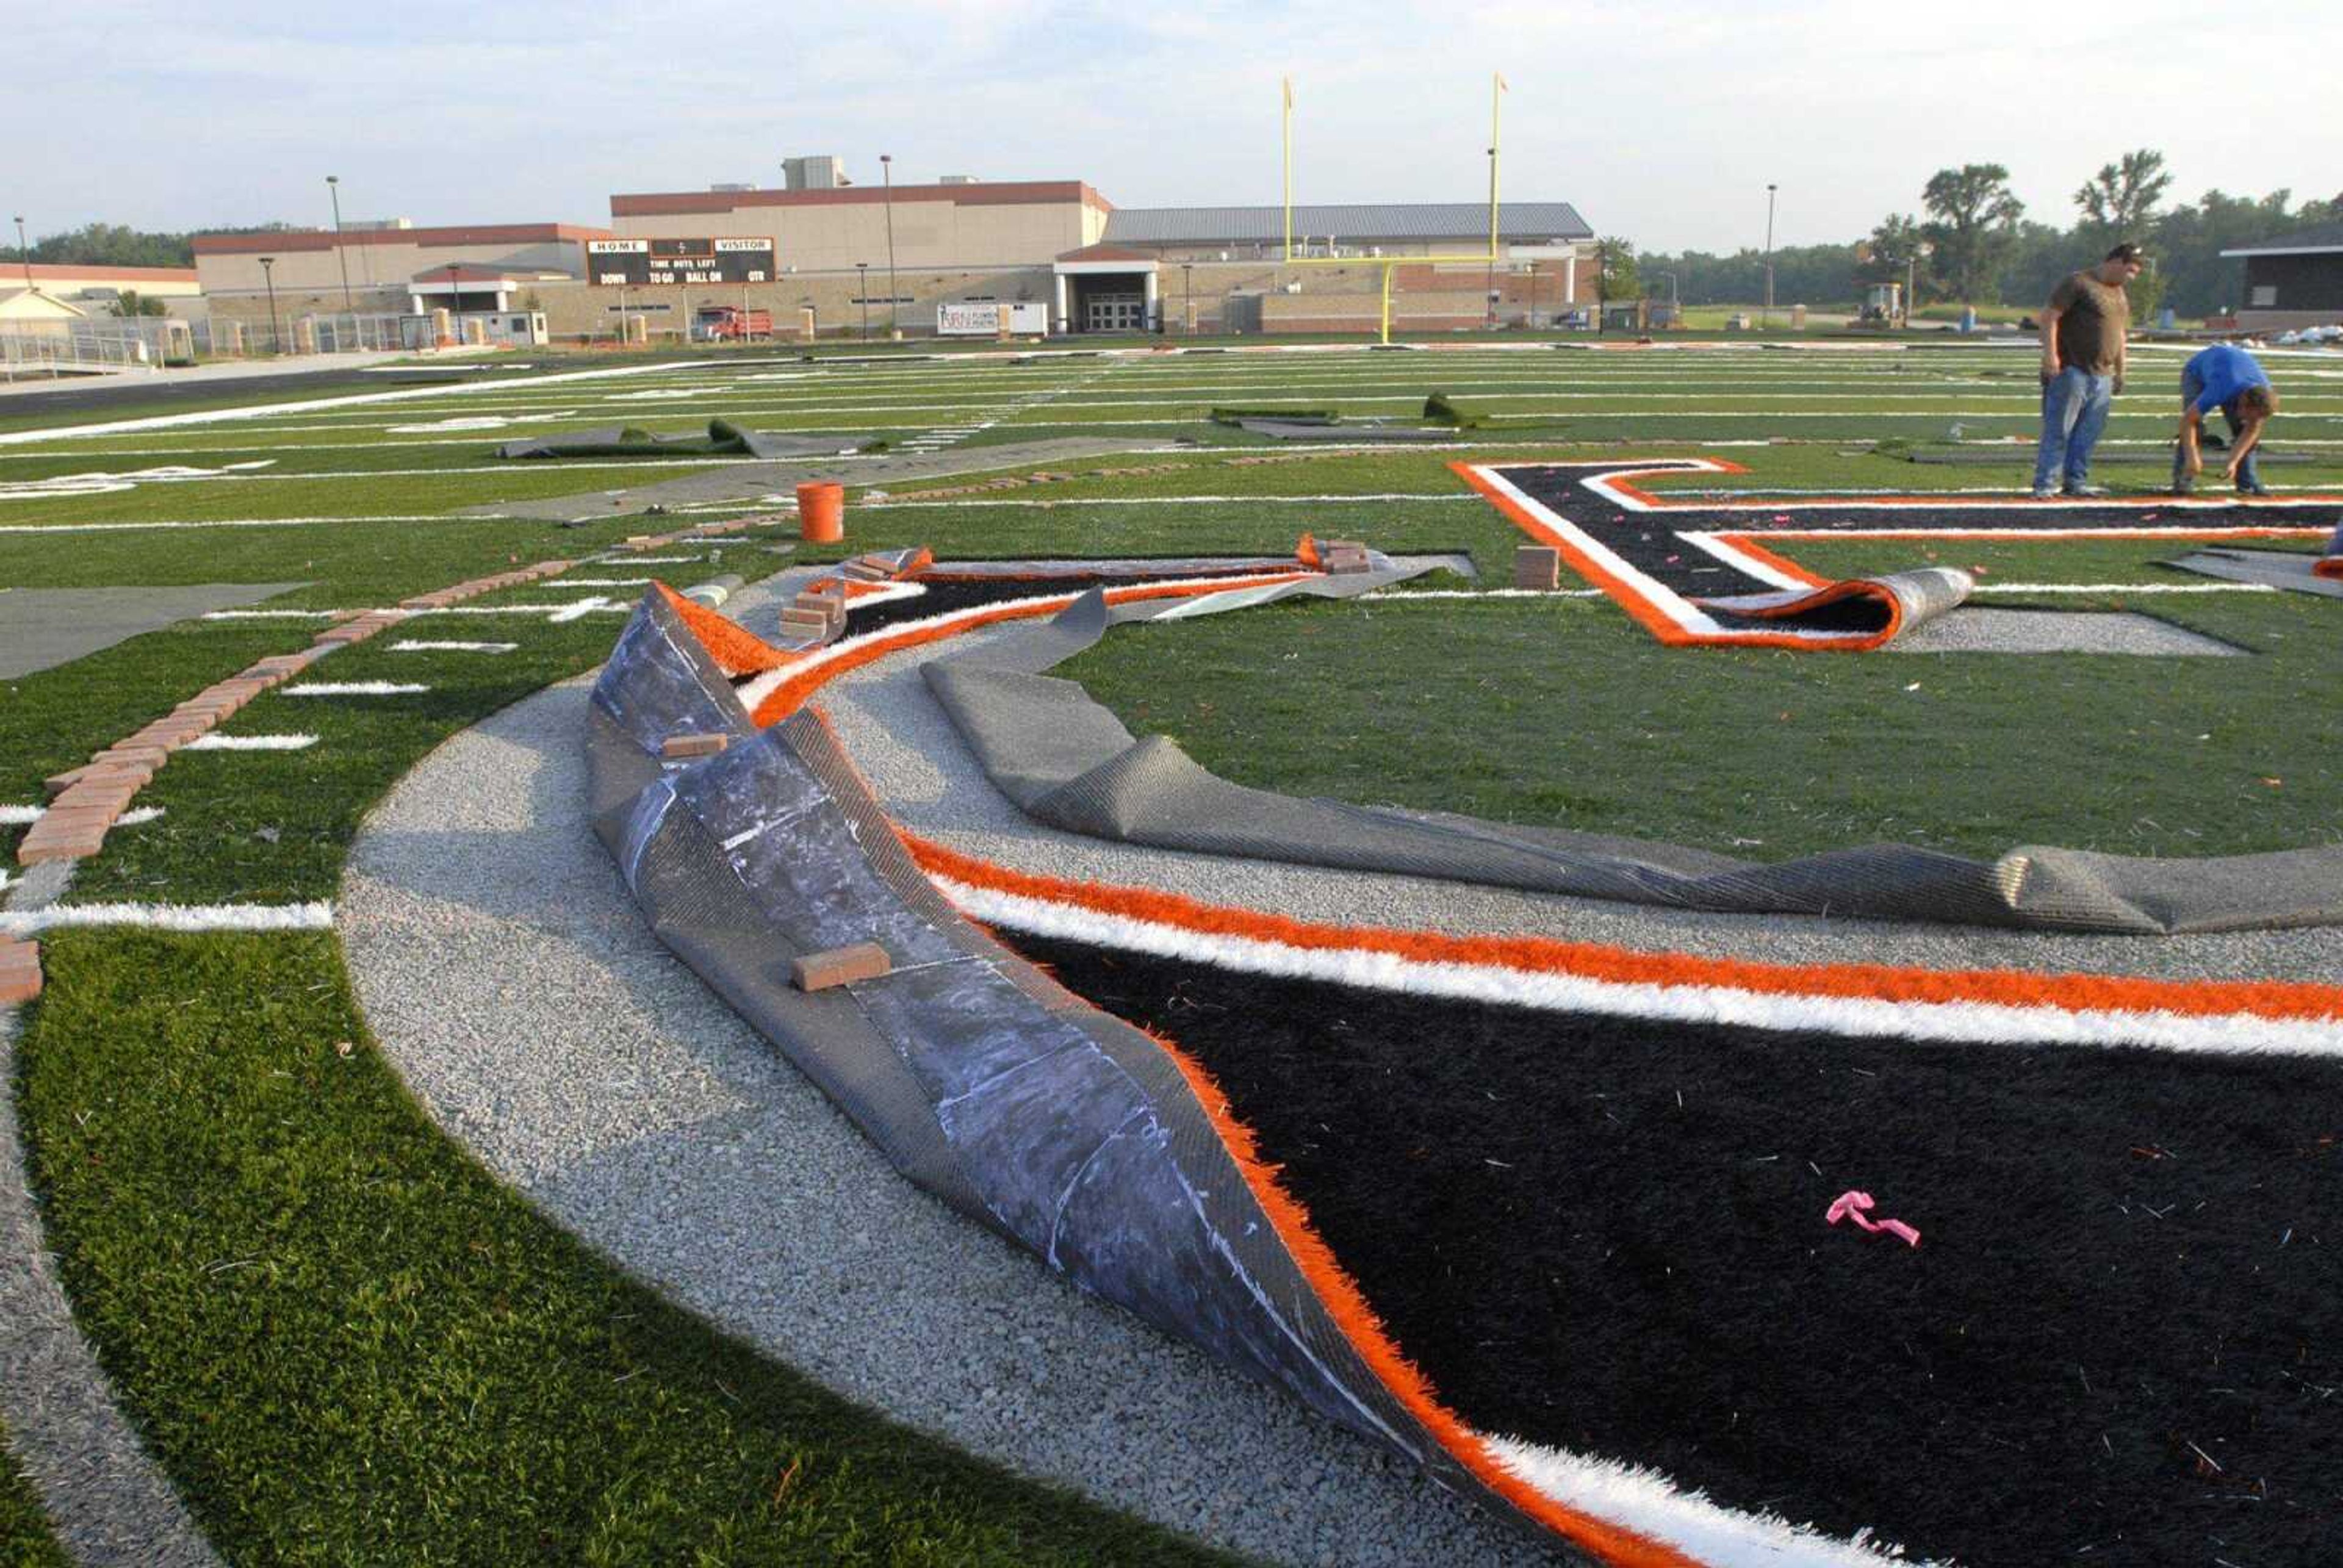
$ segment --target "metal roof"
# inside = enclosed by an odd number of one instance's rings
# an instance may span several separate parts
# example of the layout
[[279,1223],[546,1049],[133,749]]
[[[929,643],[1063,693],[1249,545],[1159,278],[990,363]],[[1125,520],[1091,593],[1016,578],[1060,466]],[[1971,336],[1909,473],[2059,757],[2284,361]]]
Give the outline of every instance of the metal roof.
[[2247,256],[2262,255],[2318,254],[2343,251],[2343,223],[2314,226],[2271,237],[2248,245],[2222,250],[2219,254],[2225,257]]
[[[1487,206],[1466,203],[1296,206],[1293,209],[1293,235],[1352,245],[1388,241],[1408,243],[1436,240],[1487,241],[1489,216]],[[1212,206],[1115,210],[1110,215],[1103,238],[1106,243],[1151,245],[1282,242],[1283,209],[1278,206]],[[1594,232],[1571,205],[1564,202],[1505,202],[1500,207],[1501,237],[1516,242],[1590,239]]]

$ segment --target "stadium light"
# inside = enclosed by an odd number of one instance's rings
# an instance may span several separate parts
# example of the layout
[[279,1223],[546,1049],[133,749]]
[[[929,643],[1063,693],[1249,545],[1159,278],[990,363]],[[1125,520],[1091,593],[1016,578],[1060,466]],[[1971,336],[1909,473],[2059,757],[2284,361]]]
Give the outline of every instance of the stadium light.
[[867,343],[869,339],[868,262],[859,261],[855,264],[858,273],[858,289],[860,297],[861,320],[860,330],[860,340]]
[[352,316],[355,333],[355,310],[347,272],[347,259],[343,242],[343,225],[338,205],[338,176],[329,174],[326,178],[332,204],[336,238],[336,249],[345,299],[345,311]]
[[14,215],[14,221],[19,239],[20,262],[23,266],[27,290],[37,294],[37,286],[34,280],[29,247],[25,236],[25,218],[21,215]]
[[270,256],[261,256],[256,259],[262,267],[268,301],[271,324],[271,357],[281,355],[281,336],[277,306],[273,286],[273,266],[277,258]]
[[891,216],[891,156],[881,153],[880,159],[885,187],[885,222],[890,297],[889,316],[890,340],[900,340],[899,291],[896,268],[896,257]]

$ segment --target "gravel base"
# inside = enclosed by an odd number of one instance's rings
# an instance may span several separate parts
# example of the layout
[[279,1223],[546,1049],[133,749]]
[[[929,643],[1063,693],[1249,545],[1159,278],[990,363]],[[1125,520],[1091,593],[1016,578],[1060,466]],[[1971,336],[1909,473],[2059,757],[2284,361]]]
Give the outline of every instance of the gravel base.
[[648,933],[584,819],[586,687],[573,683],[528,699],[435,751],[378,809],[352,849],[338,917],[357,994],[383,1049],[437,1122],[554,1220],[688,1306],[841,1393],[979,1454],[1218,1544],[1281,1563],[1315,1564],[1545,1563],[1563,1556],[1439,1490],[1417,1472],[1073,1287],[917,1191],[893,1171],[838,1111]]
[[2099,653],[2151,656],[2241,656],[2244,650],[2228,643],[2147,616],[2124,611],[2078,612],[1970,606],[1958,608],[1899,636],[1887,645],[1887,651],[1902,653],[1986,652],[2005,653]]

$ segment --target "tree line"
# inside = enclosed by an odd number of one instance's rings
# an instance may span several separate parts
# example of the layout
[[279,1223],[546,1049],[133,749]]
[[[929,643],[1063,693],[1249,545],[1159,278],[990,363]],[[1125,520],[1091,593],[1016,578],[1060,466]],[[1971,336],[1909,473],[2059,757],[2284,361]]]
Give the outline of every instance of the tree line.
[[[1888,215],[1861,241],[1780,247],[1773,253],[1776,303],[1836,304],[1860,298],[1870,284],[1904,281],[1910,267],[1919,303],[2039,304],[2066,275],[2097,261],[2118,240],[2144,245],[2156,265],[2131,286],[2136,319],[2151,319],[2161,305],[2196,317],[2240,305],[2241,265],[2218,254],[2300,227],[2343,220],[2343,195],[2295,206],[2287,188],[2255,198],[2210,189],[2193,203],[2165,203],[2172,181],[2161,152],[2139,148],[2104,166],[2071,197],[2076,217],[2066,228],[2028,217],[2003,165],[1974,164],[1937,171],[1922,189],[1919,213]],[[1634,256],[1625,272],[1654,298],[1668,298],[1672,287],[1686,305],[1747,304],[1763,299],[1765,256],[1758,248],[1746,248],[1727,256],[1695,251]]]
[[[170,267],[192,266],[194,233],[270,233],[292,231],[297,226],[281,222],[252,226],[209,228],[184,233],[147,232],[116,224],[92,222],[78,228],[34,239],[29,246],[29,259],[35,265]],[[0,262],[20,264],[27,258],[25,251],[14,246],[0,246]]]

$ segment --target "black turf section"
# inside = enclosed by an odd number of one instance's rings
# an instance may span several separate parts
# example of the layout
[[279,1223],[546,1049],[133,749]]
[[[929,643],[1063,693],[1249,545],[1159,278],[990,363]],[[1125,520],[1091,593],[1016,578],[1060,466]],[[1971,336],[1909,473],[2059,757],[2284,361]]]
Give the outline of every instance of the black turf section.
[[[1943,1046],[1551,1014],[1253,977],[1019,935],[1012,944],[1097,1005],[1172,1037],[1209,1069],[1405,1352],[1477,1428],[1650,1465],[1722,1501],[1986,1568],[2079,1563],[2309,1568],[2343,1560],[2343,1069],[2296,1060],[2191,1060],[2148,1050]],[[1829,1201],[1857,1187],[1925,1233],[1921,1249],[1823,1223]]]
[[[2022,501],[1991,508],[1898,505],[1892,508],[1803,508],[1789,512],[1793,525],[1778,524],[1774,512],[1698,508],[1697,503],[1660,512],[1633,512],[1580,483],[1588,477],[1622,472],[1623,464],[1614,461],[1592,464],[1501,466],[1497,469],[1508,482],[1575,525],[1644,574],[1691,600],[1777,590],[1780,585],[1746,576],[1683,538],[1684,532],[1738,532],[1762,536],[1772,527],[1823,531],[1870,528],[1890,522],[1898,528],[1939,529],[2004,528],[2056,530],[2136,527],[2161,504],[2154,499],[2100,507],[2031,506]],[[2274,520],[2270,510],[2239,506],[2186,513],[2188,526],[2208,532],[2268,526]],[[1806,621],[1823,629],[1876,629],[1876,617],[1867,625],[1859,608],[1850,607],[1835,621]],[[1778,624],[1704,607],[1720,626],[1758,631]],[[1921,564],[1921,541],[1909,541],[1914,565]],[[1679,466],[1662,459],[1647,466],[1663,469]]]

